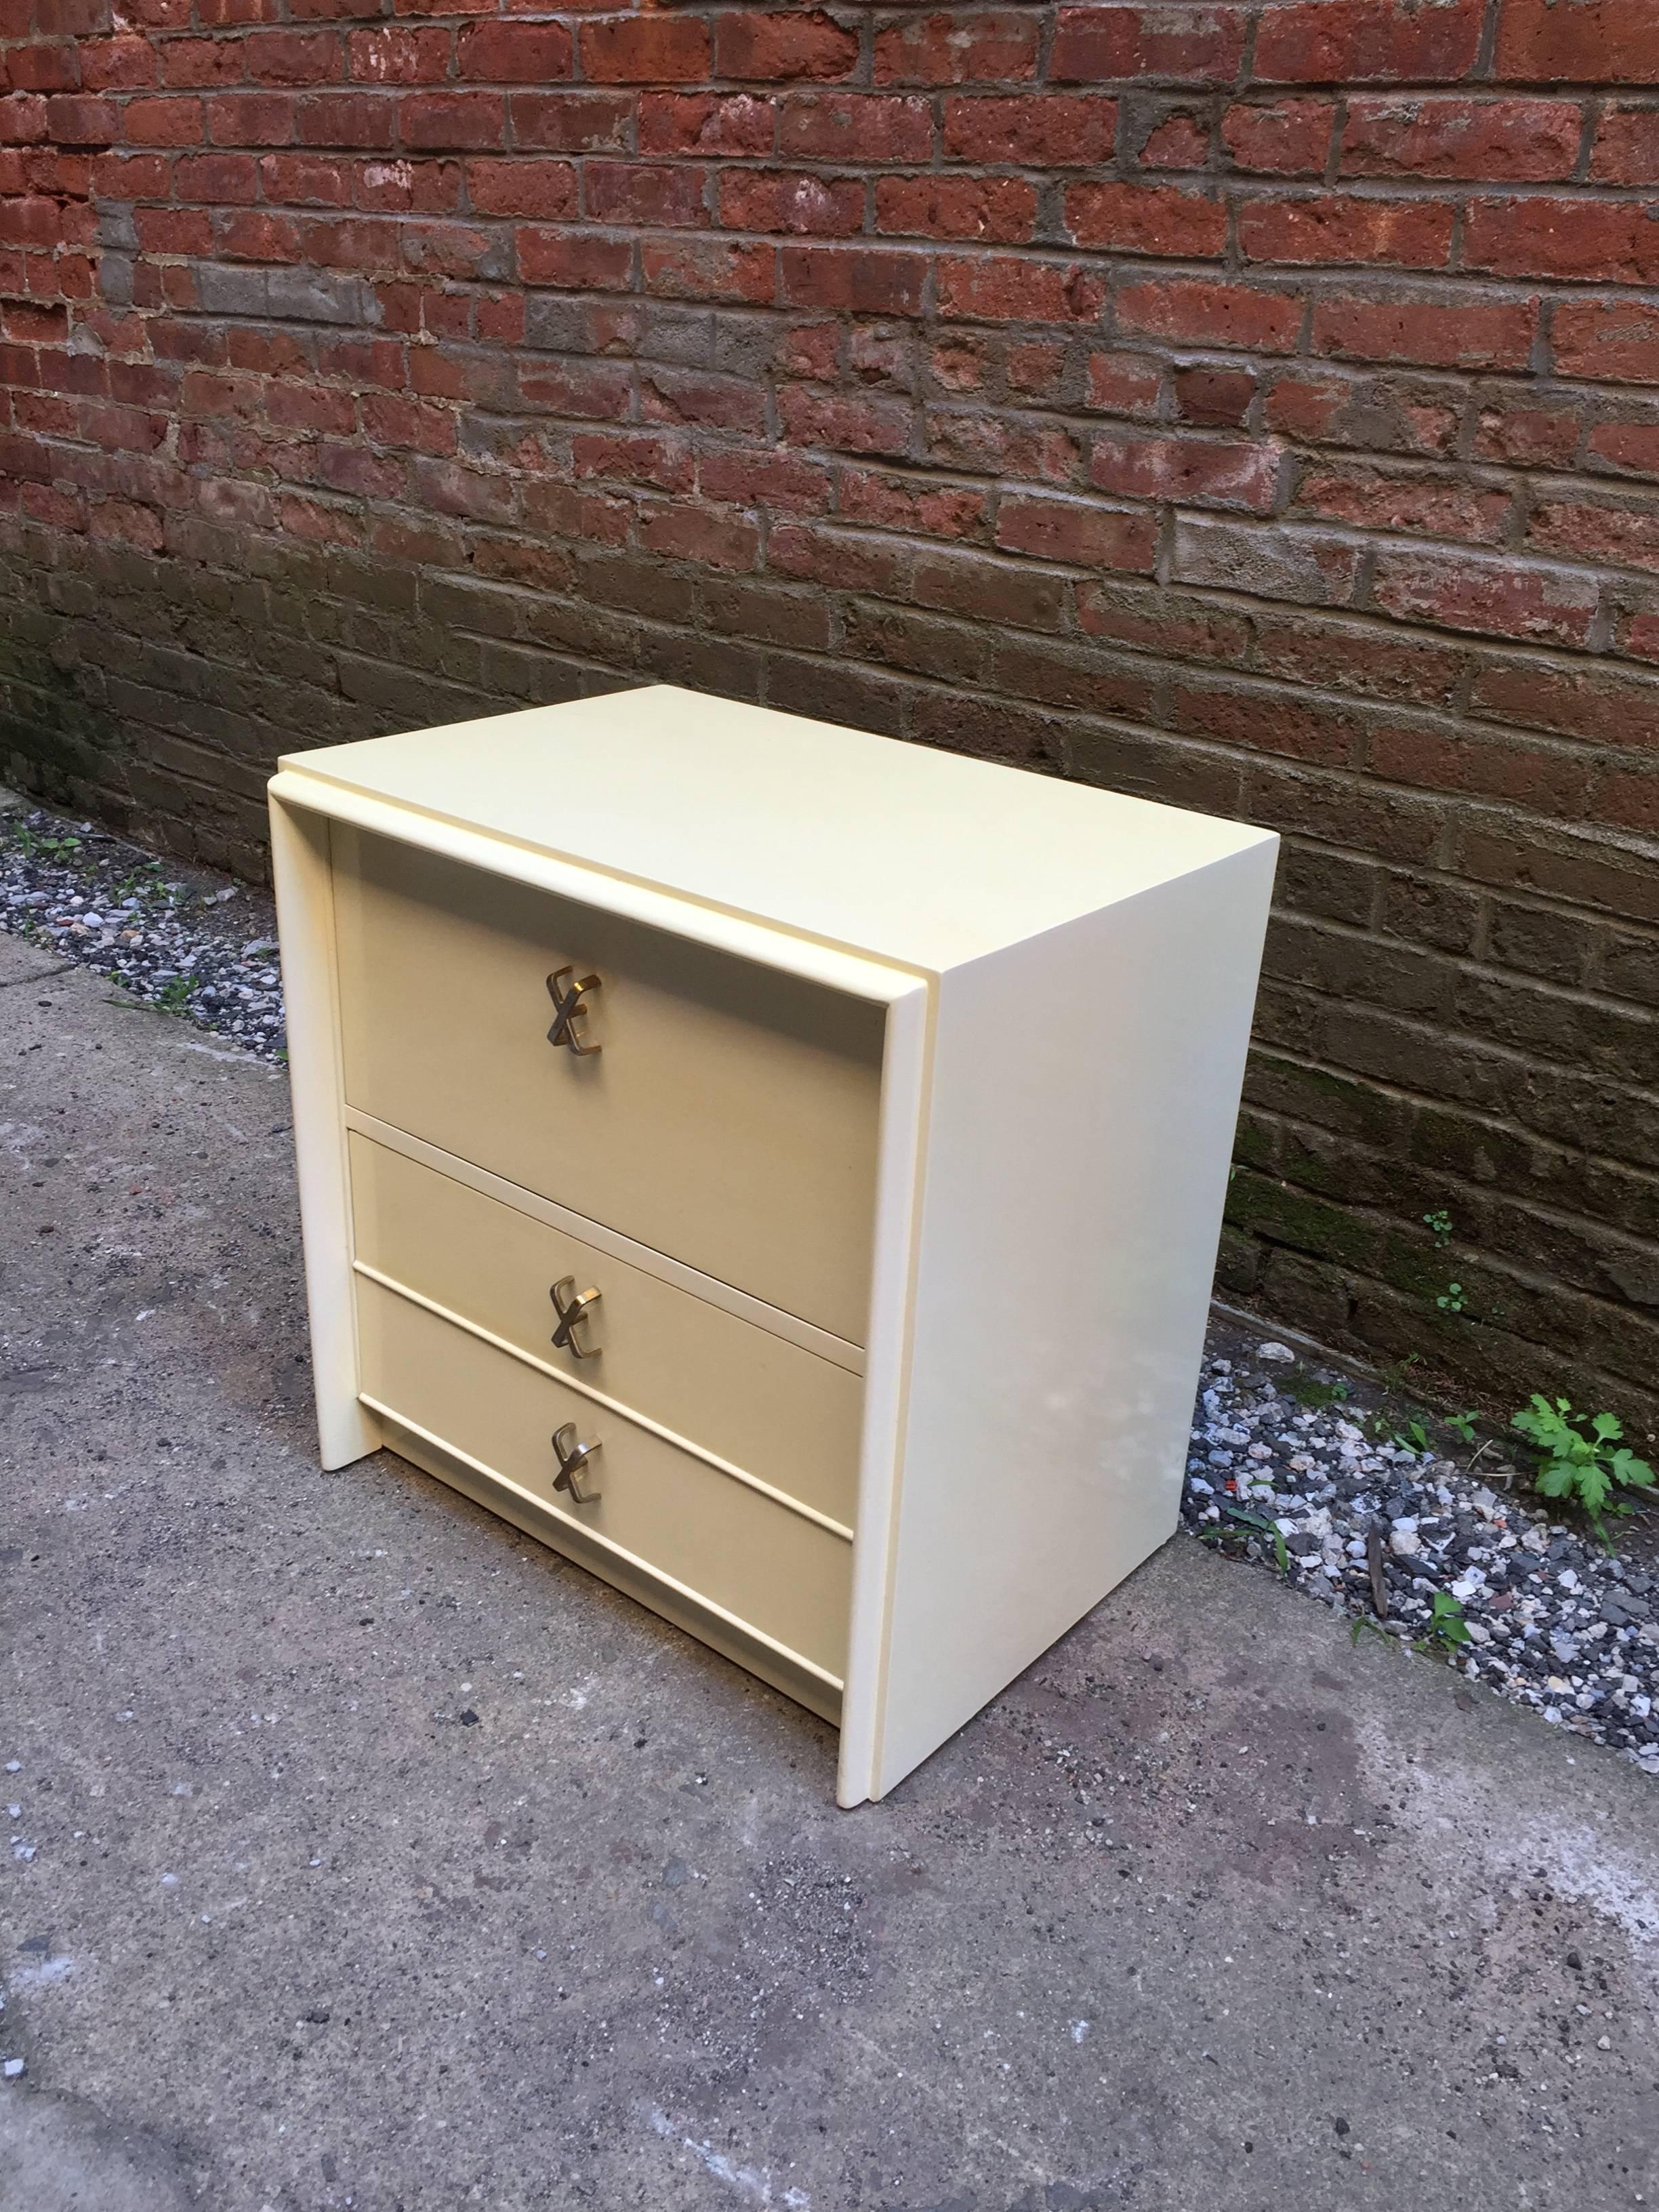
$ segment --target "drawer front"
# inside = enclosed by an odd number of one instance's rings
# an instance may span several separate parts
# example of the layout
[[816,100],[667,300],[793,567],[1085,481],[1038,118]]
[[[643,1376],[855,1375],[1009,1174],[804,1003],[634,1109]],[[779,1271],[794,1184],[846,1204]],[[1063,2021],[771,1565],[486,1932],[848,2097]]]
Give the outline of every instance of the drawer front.
[[[884,1008],[424,851],[333,825],[343,1055],[350,1104],[854,1343],[864,1342],[872,1251]],[[568,1028],[576,1041],[600,1048],[582,1056],[548,1036],[557,1018],[547,978],[562,969],[602,981]]]
[[[378,1407],[484,1465],[556,1516],[677,1583],[839,1680],[844,1672],[850,1587],[851,1544],[816,1523],[384,1287],[359,1276],[357,1291],[362,1390]],[[602,1443],[578,1480],[592,1502],[577,1504],[553,1485],[558,1465],[550,1438],[565,1423],[574,1424],[580,1440]]]
[[[349,1138],[356,1257],[400,1284],[850,1528],[854,1518],[862,1399],[860,1377],[844,1368],[355,1131]],[[558,1322],[550,1287],[568,1280],[562,1302],[597,1289],[600,1297],[568,1331],[574,1346],[552,1341]]]

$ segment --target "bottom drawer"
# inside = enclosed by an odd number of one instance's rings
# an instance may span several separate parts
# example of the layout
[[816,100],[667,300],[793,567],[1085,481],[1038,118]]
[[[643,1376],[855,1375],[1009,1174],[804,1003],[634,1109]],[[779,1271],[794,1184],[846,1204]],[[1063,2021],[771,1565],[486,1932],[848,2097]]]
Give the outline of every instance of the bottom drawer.
[[[844,1539],[621,1416],[605,1412],[552,1376],[362,1277],[357,1287],[362,1395],[377,1409],[488,1468],[495,1480],[586,1540],[616,1553],[629,1570],[628,1586],[651,1602],[647,1577],[659,1576],[839,1686],[844,1669],[850,1594],[851,1546]],[[566,1422],[601,1447],[578,1480],[592,1500],[578,1504],[552,1486],[558,1465],[550,1435]],[[660,1609],[684,1622],[684,1608],[666,1601]]]

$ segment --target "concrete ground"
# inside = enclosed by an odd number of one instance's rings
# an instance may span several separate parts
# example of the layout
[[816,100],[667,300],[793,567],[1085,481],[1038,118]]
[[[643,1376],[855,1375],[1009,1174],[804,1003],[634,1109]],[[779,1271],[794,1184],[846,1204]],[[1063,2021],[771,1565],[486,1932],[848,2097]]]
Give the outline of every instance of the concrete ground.
[[10,1812],[0,1887],[0,2205],[7,2212],[448,2212],[448,2208],[799,2208],[799,2212],[1364,2212],[1659,2204],[1659,1796],[1632,1767],[1345,1628],[1318,1606],[1177,1540],[883,1805],[837,1813],[823,1726],[389,1455],[326,1475],[314,1465],[283,1079],[169,1018],[117,1005],[106,981],[0,938],[0,1151],[7,1176],[0,1285],[12,1334],[0,1384],[4,1674],[0,1686],[0,1797]]

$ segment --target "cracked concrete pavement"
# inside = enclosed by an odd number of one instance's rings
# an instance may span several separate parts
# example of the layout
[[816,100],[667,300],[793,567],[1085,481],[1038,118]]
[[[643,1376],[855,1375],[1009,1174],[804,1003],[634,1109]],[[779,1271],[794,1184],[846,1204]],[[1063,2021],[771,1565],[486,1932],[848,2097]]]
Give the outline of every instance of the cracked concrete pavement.
[[656,1620],[387,1454],[326,1475],[313,1457],[284,1080],[169,1018],[114,1004],[106,981],[0,937],[0,1293],[8,1338],[0,1371],[0,1796],[9,1813],[0,1893],[0,2207],[6,2212],[449,2212],[449,2208],[793,2207],[793,2212],[1382,2212],[1407,2203],[1464,2212],[1659,2204],[1659,1798],[1637,1771],[1418,1661],[1350,1638],[1322,1608],[1178,1538],[883,1805],[837,1813],[826,1729]]

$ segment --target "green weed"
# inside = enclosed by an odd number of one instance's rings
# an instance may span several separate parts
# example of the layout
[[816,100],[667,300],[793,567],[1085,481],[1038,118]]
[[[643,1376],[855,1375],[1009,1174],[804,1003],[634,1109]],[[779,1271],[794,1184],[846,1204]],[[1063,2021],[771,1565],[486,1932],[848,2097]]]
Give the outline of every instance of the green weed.
[[1534,1392],[1528,1405],[1514,1414],[1510,1425],[1538,1449],[1542,1457],[1535,1487],[1547,1498],[1569,1499],[1583,1507],[1606,1549],[1613,1549],[1604,1521],[1627,1514],[1632,1507],[1617,1495],[1620,1490],[1650,1491],[1656,1481],[1653,1468],[1622,1443],[1623,1426],[1618,1416],[1609,1413],[1574,1416],[1570,1401],[1563,1396],[1552,1401]]
[[1413,1646],[1420,1653],[1428,1654],[1437,1650],[1449,1656],[1472,1641],[1461,1601],[1446,1591],[1436,1591],[1432,1596],[1431,1621],[1424,1636]]

